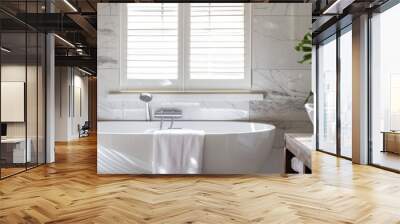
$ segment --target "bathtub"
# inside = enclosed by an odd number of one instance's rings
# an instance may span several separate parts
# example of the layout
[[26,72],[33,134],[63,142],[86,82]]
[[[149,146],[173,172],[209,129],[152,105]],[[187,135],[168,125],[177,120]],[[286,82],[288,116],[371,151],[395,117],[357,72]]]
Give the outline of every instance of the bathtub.
[[[269,124],[245,122],[211,121],[176,121],[173,128],[184,128],[200,130],[204,130],[206,134],[204,144],[202,173],[207,174],[240,174],[263,173],[263,167],[268,166],[267,160],[271,152],[275,131],[275,127]],[[151,130],[157,130],[159,127],[159,121],[99,121],[98,125],[97,170],[98,174],[152,174],[152,137]]]

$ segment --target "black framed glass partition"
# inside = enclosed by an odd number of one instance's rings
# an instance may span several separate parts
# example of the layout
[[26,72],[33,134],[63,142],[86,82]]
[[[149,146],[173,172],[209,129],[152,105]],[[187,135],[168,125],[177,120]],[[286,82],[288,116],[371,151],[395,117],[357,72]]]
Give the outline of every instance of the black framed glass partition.
[[[5,11],[2,7],[12,3],[3,1],[0,5],[1,9],[0,14],[0,45],[1,49],[0,68],[1,95],[0,100],[1,141],[0,148],[0,178],[2,179],[45,163],[46,152],[45,147],[45,100],[46,84],[45,86],[46,43],[45,34],[22,22]],[[17,5],[19,16],[25,12],[36,13],[43,11],[43,7],[44,1],[19,1]]]
[[371,51],[370,94],[370,109],[369,114],[370,118],[370,163],[374,165],[394,170],[400,171],[400,65],[399,61],[400,43],[400,33],[398,30],[398,23],[400,20],[400,3],[384,10],[374,13],[370,20]]
[[335,34],[319,43],[317,47],[317,104],[317,150],[349,159],[352,157],[352,65],[352,27],[349,25],[344,28]]
[[25,108],[26,90],[26,52],[26,32],[11,32],[9,33],[1,32],[1,45],[2,49],[1,56],[1,106],[0,105],[1,114],[2,136],[0,148],[1,152],[1,178],[26,170],[26,160],[30,157],[27,153],[26,136],[26,112]]

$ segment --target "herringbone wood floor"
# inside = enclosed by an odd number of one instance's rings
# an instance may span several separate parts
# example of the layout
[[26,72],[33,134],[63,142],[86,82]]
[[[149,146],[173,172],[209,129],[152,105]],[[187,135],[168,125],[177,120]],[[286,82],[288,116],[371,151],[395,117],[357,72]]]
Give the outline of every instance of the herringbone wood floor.
[[43,166],[19,175],[0,181],[0,223],[153,223],[371,223],[375,224],[400,223],[400,175],[366,166],[353,165],[348,161],[317,152],[313,154],[314,175],[272,176],[201,176],[181,177],[171,176],[167,177],[137,176],[97,176],[96,171],[96,140],[92,137],[80,141],[57,145],[57,162],[51,165]]

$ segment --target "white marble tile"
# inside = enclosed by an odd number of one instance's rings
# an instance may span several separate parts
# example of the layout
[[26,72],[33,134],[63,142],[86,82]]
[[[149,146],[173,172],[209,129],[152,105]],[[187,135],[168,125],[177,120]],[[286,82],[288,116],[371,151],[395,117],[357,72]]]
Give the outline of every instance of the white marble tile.
[[99,16],[110,15],[110,4],[108,3],[97,3],[97,14],[98,18]]
[[123,120],[145,120],[146,118],[146,112],[144,108],[139,108],[129,109],[125,108],[124,110],[123,108]]
[[119,49],[120,43],[119,38],[120,38],[119,34],[118,34],[112,30],[108,29],[98,29],[97,38],[97,43],[100,48],[115,48]]
[[263,37],[259,35],[254,35],[253,39],[255,43],[259,42],[260,43],[264,42],[265,47],[261,48],[254,48],[252,55],[252,62],[253,68],[274,69],[278,70],[281,69],[307,69],[310,67],[307,65],[303,65],[298,63],[302,58],[302,53],[299,53],[294,50],[294,47],[297,43],[297,41],[279,41],[268,38]]
[[107,29],[111,30],[115,32],[119,31],[120,27],[121,18],[120,15],[111,15],[109,16],[100,16],[98,19],[97,27],[101,30],[103,29]]
[[272,94],[286,96],[290,96],[307,97],[311,89],[311,70],[275,70],[257,69],[253,69],[253,77],[252,90],[258,90],[265,91],[269,94]]
[[111,91],[115,91],[119,90],[120,82],[120,77],[119,79],[120,74],[119,69],[111,69],[99,68],[98,66],[97,72],[97,76],[98,88],[97,86],[98,92],[98,99],[101,100],[106,98],[110,98],[109,93]]
[[110,3],[110,7],[109,5],[110,11],[110,15],[117,16],[115,15],[120,15],[121,13],[122,8],[121,7],[126,3]]
[[289,3],[291,4],[285,3],[254,3],[253,6],[253,15],[276,15],[297,16],[309,16],[311,15],[312,5],[311,3]]
[[295,97],[275,96],[262,101],[250,101],[250,120],[265,120],[288,121],[304,121],[308,120],[307,114],[304,107],[303,103],[304,99],[300,99]]
[[105,99],[103,99],[98,101],[98,120],[123,120],[123,102],[119,101],[116,101],[112,100],[112,101]]
[[252,54],[252,62],[253,68],[282,69],[307,69],[311,67],[308,65],[302,65],[297,62],[302,59],[302,54],[294,50],[294,48],[311,26],[311,17],[285,16],[253,16],[252,45],[258,47],[253,47]]
[[233,102],[225,101],[194,101],[179,102],[171,101],[165,101],[163,102],[157,101],[151,104],[154,112],[155,110],[165,107],[171,107],[181,109],[183,113],[183,117],[180,119],[189,120],[249,120],[249,105],[248,101],[231,101]]
[[118,16],[99,16],[98,18],[97,31],[97,41],[98,49],[101,48],[115,48],[119,50],[120,48],[120,17]]
[[[311,30],[311,15],[307,16],[253,16],[252,24],[253,28],[253,35],[261,35],[276,41],[298,41],[302,39],[307,32]],[[262,43],[255,42],[256,46],[263,46]]]
[[119,69],[120,67],[120,52],[118,48],[108,48],[102,47],[97,50],[97,64],[98,68],[102,69],[107,68],[112,68]]

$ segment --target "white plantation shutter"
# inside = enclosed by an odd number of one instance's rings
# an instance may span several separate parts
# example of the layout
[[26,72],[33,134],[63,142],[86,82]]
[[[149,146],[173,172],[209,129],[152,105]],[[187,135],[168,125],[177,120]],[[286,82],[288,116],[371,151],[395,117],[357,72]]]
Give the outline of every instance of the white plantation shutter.
[[123,12],[126,12],[126,34],[127,40],[122,43],[127,45],[122,47],[126,58],[122,62],[125,69],[121,74],[121,88],[154,89],[160,88],[167,89],[193,90],[198,89],[247,89],[251,86],[250,65],[249,39],[250,26],[249,7],[244,3],[185,3],[181,4],[173,3],[134,3],[127,4]]
[[221,79],[228,80],[245,78],[245,3],[192,3],[190,9],[190,63],[189,67],[190,79]]
[[178,79],[178,3],[135,3],[133,4],[127,4],[127,64],[126,75],[128,79],[142,79],[146,80],[153,79]]

